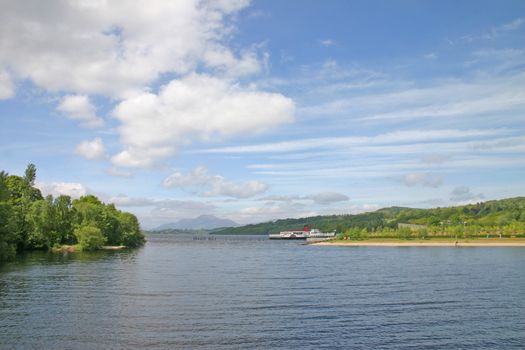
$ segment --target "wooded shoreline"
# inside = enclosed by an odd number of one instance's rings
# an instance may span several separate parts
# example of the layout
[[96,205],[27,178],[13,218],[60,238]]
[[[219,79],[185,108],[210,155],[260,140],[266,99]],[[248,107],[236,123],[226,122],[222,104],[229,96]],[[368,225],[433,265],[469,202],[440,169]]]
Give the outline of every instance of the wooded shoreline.
[[117,209],[114,204],[106,204],[93,195],[85,195],[75,199],[65,195],[60,195],[55,198],[51,195],[43,196],[40,190],[36,185],[36,167],[30,163],[25,170],[24,176],[10,175],[4,171],[0,171],[0,262],[13,259],[19,252],[33,250],[48,250],[54,252],[66,252],[100,250],[118,250],[124,247],[139,247],[145,243],[145,238],[140,228],[139,221],[134,214]]

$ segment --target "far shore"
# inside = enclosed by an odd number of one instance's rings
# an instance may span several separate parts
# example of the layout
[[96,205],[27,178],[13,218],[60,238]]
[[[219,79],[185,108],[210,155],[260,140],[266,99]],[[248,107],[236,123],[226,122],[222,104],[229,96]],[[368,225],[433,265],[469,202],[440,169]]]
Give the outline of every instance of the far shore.
[[358,241],[346,240],[335,240],[310,243],[311,245],[330,246],[367,247],[371,246],[386,247],[525,247],[525,239],[521,238],[488,238],[490,239],[449,240],[451,239],[441,240],[407,240],[385,239],[374,239]]

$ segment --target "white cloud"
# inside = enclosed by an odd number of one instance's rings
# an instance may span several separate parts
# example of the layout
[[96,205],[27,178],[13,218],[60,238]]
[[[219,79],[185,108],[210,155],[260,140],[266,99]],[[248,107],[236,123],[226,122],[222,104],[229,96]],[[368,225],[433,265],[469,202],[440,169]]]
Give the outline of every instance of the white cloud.
[[141,222],[150,227],[156,227],[161,224],[177,221],[181,219],[196,217],[203,214],[210,214],[214,212],[217,207],[213,204],[194,201],[182,201],[172,200],[170,201],[163,201],[155,202],[154,208],[150,211],[146,213],[142,213],[138,214],[141,220]]
[[511,21],[498,26],[491,29],[489,32],[482,35],[478,37],[469,37],[472,39],[478,39],[476,38],[492,40],[496,38],[504,33],[514,31],[520,28],[525,22],[525,18],[521,17],[522,18],[517,18]]
[[497,113],[501,111],[506,112],[510,110],[521,108],[525,106],[525,93],[507,91],[498,93],[493,96],[487,96],[484,98],[480,96],[471,100],[466,99],[461,101],[448,101],[441,105],[431,104],[422,107],[412,106],[405,109],[400,109],[392,111],[383,111],[361,118],[364,120],[381,120],[386,121],[391,120],[397,122],[404,120],[427,118],[462,117],[469,117]]
[[294,121],[294,105],[293,101],[279,94],[256,91],[246,91],[228,81],[204,75],[192,74],[179,80],[173,80],[161,89],[158,94],[144,93],[123,101],[115,109],[113,114],[121,123],[119,130],[125,149],[113,157],[113,164],[122,166],[139,167],[151,166],[156,161],[173,155],[178,145],[187,143],[195,138],[205,141],[239,134],[258,133],[280,124]]
[[510,22],[504,24],[499,27],[500,30],[507,31],[511,31],[516,30],[522,26],[525,22],[525,18],[523,17],[519,18],[518,18]]
[[249,0],[215,1],[175,1],[153,0],[138,8],[136,3],[124,1],[30,1],[14,1],[3,2],[0,18],[0,35],[2,42],[0,49],[0,60],[21,79],[29,79],[38,86],[49,90],[122,97],[142,90],[164,73],[186,74],[200,65],[223,71],[233,70],[238,74],[250,74],[258,71],[255,53],[242,54],[239,58],[222,44],[232,32],[229,17],[249,5]]
[[[500,117],[521,113],[525,105],[525,93],[517,87],[525,85],[525,74],[518,72],[510,76],[503,76],[491,74],[479,75],[469,81],[461,81],[457,79],[449,79],[436,81],[433,86],[416,87],[412,85],[408,88],[404,85],[398,86],[393,90],[388,92],[380,91],[367,92],[354,96],[336,96],[329,101],[302,108],[298,111],[309,116],[326,119],[327,114],[333,117],[337,116],[362,121],[383,123],[389,121],[397,123],[401,121],[412,120],[440,120],[447,118],[456,120],[477,122],[484,117],[490,117],[497,113]],[[513,65],[517,70],[520,65]],[[334,122],[340,119],[334,118]]]
[[295,195],[275,195],[267,196],[260,199],[273,202],[289,202],[287,203],[298,201],[312,201],[316,204],[324,205],[333,203],[338,202],[348,201],[349,197],[343,194],[335,192],[322,192],[303,196]]
[[220,46],[212,50],[206,51],[204,54],[204,59],[207,63],[209,65],[216,68],[219,72],[231,77],[237,77],[259,73],[261,70],[261,64],[257,55],[256,51],[252,50],[243,52],[239,60],[228,48]]
[[258,194],[263,193],[267,190],[268,186],[265,184],[254,180],[241,183],[236,183],[228,181],[222,178],[221,178],[212,184],[213,189],[210,191],[203,194],[205,196],[225,196],[235,198],[247,198],[252,197]]
[[130,197],[123,195],[118,195],[120,196],[110,197],[109,202],[114,204],[118,206],[127,207],[133,207],[138,206],[136,207],[149,206],[153,206],[155,205],[155,201],[151,199],[140,197]]
[[514,31],[519,29],[525,22],[525,17],[520,17],[522,18],[517,18],[509,22],[493,27],[481,34],[468,34],[462,36],[456,40],[447,39],[447,40],[451,46],[459,42],[471,43],[480,40],[492,40],[496,39],[502,35],[506,33]]
[[104,125],[104,121],[96,115],[96,108],[90,101],[88,96],[82,95],[68,95],[64,96],[61,102],[57,108],[57,110],[63,113],[67,117],[71,119],[80,121],[81,125],[85,127],[94,128],[102,127]]
[[265,204],[258,206],[251,206],[242,208],[228,215],[233,221],[246,224],[249,223],[253,223],[264,222],[277,219],[278,218],[298,218],[318,215],[318,213],[314,211],[307,211],[301,206],[294,204],[287,203],[286,205],[272,204]]
[[321,192],[310,197],[315,203],[322,204],[331,204],[331,203],[347,201],[349,200],[349,197],[343,194],[334,192]]
[[152,166],[157,160],[164,159],[175,154],[175,148],[171,146],[164,146],[144,148],[133,146],[128,146],[126,149],[115,155],[111,159],[112,163],[117,166],[128,167],[144,168]]
[[501,48],[497,49],[493,48],[482,48],[471,53],[471,60],[467,63],[470,68],[483,68],[490,67],[488,69],[497,74],[503,74],[514,71],[518,74],[522,71],[522,68],[525,63],[525,49],[517,48]]
[[219,175],[209,175],[206,167],[199,167],[186,174],[177,172],[167,177],[163,182],[163,186],[168,188],[199,189],[199,194],[206,197],[221,196],[236,198],[248,198],[264,192],[268,189],[267,185],[258,181],[236,182],[229,181]]
[[163,186],[168,188],[175,187],[182,188],[199,186],[208,184],[213,176],[208,175],[208,171],[206,167],[201,166],[186,174],[180,173],[182,172],[177,172],[167,177],[163,182]]
[[421,155],[420,158],[423,162],[427,163],[436,164],[441,164],[445,162],[451,158],[450,155],[439,154],[435,153],[427,153]]
[[435,188],[440,187],[443,183],[443,177],[439,175],[435,174],[427,173],[409,173],[404,176],[402,180],[405,185],[411,187],[418,186],[431,187]]
[[194,209],[211,209],[215,208],[213,204],[203,202],[193,201],[187,201],[168,199],[157,199],[141,197],[131,197],[124,195],[117,195],[119,196],[110,197],[109,202],[114,204],[118,206],[127,207],[154,207],[158,209],[180,209],[185,206]]
[[43,194],[43,195],[47,195],[51,194],[55,197],[62,195],[66,195],[74,198],[78,198],[87,194],[88,190],[83,185],[79,183],[57,182],[40,182],[36,181],[35,187],[39,188]]
[[323,39],[318,41],[319,43],[320,44],[327,47],[332,46],[335,44],[335,41],[331,39]]
[[85,158],[91,160],[97,160],[105,158],[105,148],[103,143],[100,138],[96,138],[91,141],[84,141],[77,145],[75,152]]
[[[241,134],[261,132],[280,124],[293,121],[295,108],[292,100],[276,93],[270,93],[240,85],[236,79],[258,73],[267,67],[268,54],[262,44],[231,49],[228,42],[234,33],[235,15],[250,4],[248,0],[208,1],[204,0],[182,1],[151,0],[137,11],[137,4],[124,1],[48,1],[44,4],[35,0],[22,3],[11,0],[3,4],[0,14],[0,35],[3,39],[0,49],[0,98],[9,98],[14,94],[12,77],[29,81],[44,90],[66,94],[57,109],[69,118],[77,120],[85,127],[102,127],[104,122],[87,96],[105,96],[119,102],[112,115],[122,123],[119,129],[123,150],[112,156],[114,166],[147,167],[174,155],[179,146],[197,139],[202,141]],[[160,79],[173,79],[158,92],[152,93],[151,86]]]
[[142,227],[147,228],[153,228],[168,222],[172,222],[190,217],[196,217],[200,215],[213,213],[216,209],[215,205],[211,203],[187,200],[159,199],[140,197],[131,197],[124,195],[119,195],[108,198],[108,202],[113,203],[118,207],[134,212],[139,218]]
[[335,214],[339,215],[354,214],[378,210],[381,206],[374,204],[351,205],[340,208],[336,214],[333,208],[327,208],[320,210],[311,210],[304,206],[297,203],[290,203],[278,204],[265,202],[267,203],[259,205],[249,206],[228,214],[227,216],[236,222],[245,224],[272,221],[277,219],[294,218],[302,218],[320,215],[331,215]]
[[486,169],[514,169],[519,170],[525,166],[525,160],[521,157],[508,156],[504,157],[498,154],[489,156],[485,155],[479,156],[465,156],[454,160],[447,163],[446,167],[438,164],[433,166],[412,160],[378,161],[376,156],[362,154],[367,158],[358,162],[360,163],[346,161],[339,165],[334,165],[334,163],[329,161],[323,162],[315,161],[303,163],[291,163],[283,164],[278,170],[262,171],[257,171],[256,174],[270,176],[293,179],[294,177],[298,181],[302,181],[318,178],[326,181],[329,179],[356,179],[361,180],[375,178],[385,178],[393,176],[402,181],[407,172],[424,172],[432,168],[441,172],[452,173],[459,171],[478,169],[482,171]]
[[303,199],[305,198],[297,195],[271,195],[259,199],[262,200],[269,201],[284,202],[290,202]]
[[403,143],[412,143],[420,141],[463,139],[502,134],[509,131],[500,129],[485,130],[469,129],[471,130],[445,129],[439,129],[435,130],[407,130],[397,131],[371,136],[339,137],[312,138],[254,145],[226,147],[210,149],[203,151],[209,153],[252,153],[289,152],[313,149],[317,150],[321,148],[334,149],[345,147],[353,147],[367,145],[387,145]]
[[123,170],[116,167],[111,167],[105,170],[105,172],[109,175],[117,177],[121,177],[128,178],[133,176],[133,173],[129,171]]
[[15,93],[14,85],[10,76],[7,71],[1,69],[1,66],[0,68],[0,100],[7,99],[14,97]]
[[469,203],[473,203],[481,200],[485,197],[482,193],[476,194],[472,193],[469,187],[465,186],[460,186],[456,187],[452,190],[450,200],[456,202]]
[[271,205],[273,206],[255,207],[248,207],[242,208],[239,212],[242,214],[253,216],[257,216],[262,214],[265,215],[271,214],[274,215],[279,213],[283,210],[280,206],[276,205]]
[[[279,89],[285,87],[290,87],[294,89],[298,86],[309,87],[306,89],[301,89],[300,99],[307,105],[313,101],[320,101],[333,100],[337,95],[360,92],[376,88],[383,88],[395,86],[399,87],[399,82],[388,80],[388,75],[381,71],[369,68],[365,68],[356,62],[342,64],[332,59],[329,59],[324,61],[306,65],[293,65],[294,75],[286,78],[269,77],[258,81],[258,86],[275,89]],[[288,63],[294,59],[284,52],[281,52],[281,63]]]

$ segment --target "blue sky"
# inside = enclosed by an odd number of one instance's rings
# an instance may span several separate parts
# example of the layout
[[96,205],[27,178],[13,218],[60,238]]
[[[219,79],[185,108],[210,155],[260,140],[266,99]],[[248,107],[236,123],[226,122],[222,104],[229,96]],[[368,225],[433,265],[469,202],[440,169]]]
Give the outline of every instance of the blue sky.
[[90,193],[137,214],[145,228],[207,213],[245,223],[322,214],[356,213],[393,205],[420,207],[446,206],[525,195],[525,5],[524,1],[237,1],[214,2],[190,1],[171,2],[151,1],[144,9],[136,2],[3,1],[0,16],[0,168],[19,175],[30,161],[38,165],[38,185],[44,193],[78,196]]

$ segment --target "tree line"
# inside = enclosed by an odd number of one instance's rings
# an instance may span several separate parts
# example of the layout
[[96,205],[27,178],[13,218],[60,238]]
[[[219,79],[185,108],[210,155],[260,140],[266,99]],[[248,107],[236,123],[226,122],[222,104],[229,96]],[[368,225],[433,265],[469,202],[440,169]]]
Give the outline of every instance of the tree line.
[[399,239],[405,240],[418,239],[443,238],[465,239],[474,238],[498,238],[525,237],[525,222],[515,222],[499,226],[481,226],[475,223],[465,224],[431,226],[422,228],[416,227],[412,228],[408,227],[403,227],[393,228],[387,227],[369,230],[365,228],[350,228],[342,232],[337,235],[337,239],[362,240],[376,238]]
[[66,245],[76,245],[85,250],[94,250],[99,248],[103,245],[123,245],[129,247],[136,247],[142,245],[145,241],[136,216],[130,213],[118,210],[113,204],[105,204],[92,194],[72,200],[71,196],[61,195],[55,198],[51,195],[43,197],[39,189],[35,187],[36,173],[36,167],[30,163],[25,170],[24,176],[10,175],[4,171],[0,171],[0,261],[11,259],[19,252],[23,250],[51,249]]

